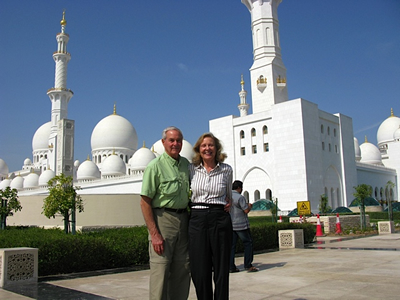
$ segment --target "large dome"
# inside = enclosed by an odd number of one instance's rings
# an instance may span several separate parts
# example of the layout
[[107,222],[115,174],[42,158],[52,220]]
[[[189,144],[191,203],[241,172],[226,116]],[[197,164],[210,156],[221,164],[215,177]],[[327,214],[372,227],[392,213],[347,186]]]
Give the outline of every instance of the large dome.
[[149,149],[145,147],[143,147],[138,150],[137,150],[129,161],[129,162],[131,169],[143,169],[147,166],[149,162],[155,158],[156,158],[156,155]]
[[0,159],[0,176],[6,177],[8,175],[9,171],[8,165],[6,163],[3,159]]
[[30,173],[25,179],[23,183],[24,188],[37,187],[39,182],[39,175],[35,173]]
[[137,134],[135,129],[130,122],[126,119],[116,114],[113,114],[102,119],[95,127],[92,133],[91,140],[91,145],[92,151],[101,150],[125,149],[129,149],[134,151],[137,149],[138,143]]
[[86,160],[80,165],[77,171],[77,179],[80,180],[88,180],[97,179],[101,177],[100,171],[99,170],[96,164],[90,160]]
[[12,180],[8,178],[3,180],[0,183],[0,189],[4,190],[8,187],[10,186]]
[[371,143],[367,141],[360,146],[361,154],[361,158],[360,162],[365,163],[382,165],[381,155],[379,150],[376,146]]
[[126,166],[125,164],[120,157],[114,154],[106,158],[102,165],[101,174],[103,176],[119,176],[126,175]]
[[39,186],[46,185],[48,184],[48,181],[56,176],[55,172],[49,169],[46,169],[39,177]]
[[394,115],[392,110],[391,112],[391,116],[386,119],[386,120],[382,122],[378,129],[377,134],[377,139],[378,145],[382,143],[389,142],[394,140],[394,134],[397,129],[399,129],[400,125],[400,118],[395,116]]
[[33,151],[43,150],[47,150],[48,148],[49,138],[51,130],[51,122],[48,122],[39,127],[35,133],[32,142],[32,147]]
[[17,176],[11,181],[10,186],[12,189],[21,189],[23,188],[24,178],[20,176]]

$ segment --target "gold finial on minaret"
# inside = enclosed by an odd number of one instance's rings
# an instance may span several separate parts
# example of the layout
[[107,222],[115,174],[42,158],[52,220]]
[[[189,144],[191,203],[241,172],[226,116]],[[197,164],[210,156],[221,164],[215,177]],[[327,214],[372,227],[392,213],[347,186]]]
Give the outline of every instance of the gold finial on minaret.
[[391,116],[389,117],[394,117],[393,108],[391,108]]
[[240,84],[242,85],[246,84],[245,83],[243,79],[243,74],[241,74],[241,80]]
[[88,161],[90,161],[90,155],[88,153],[87,160]]
[[118,114],[116,112],[116,103],[114,103],[113,114],[114,115]]
[[63,26],[66,26],[67,25],[67,21],[65,19],[65,11],[66,11],[64,8],[63,12],[63,16],[61,22],[60,20],[60,24]]
[[143,141],[143,145],[142,148],[146,148],[145,143],[145,141]]
[[368,143],[367,136],[365,134],[365,143]]

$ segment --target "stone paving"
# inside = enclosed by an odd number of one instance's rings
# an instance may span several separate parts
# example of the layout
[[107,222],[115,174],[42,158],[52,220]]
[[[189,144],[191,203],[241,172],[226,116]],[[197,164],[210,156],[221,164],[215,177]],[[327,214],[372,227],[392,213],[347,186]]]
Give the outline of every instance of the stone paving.
[[[304,249],[294,249],[258,254],[254,258],[254,263],[260,270],[255,273],[248,273],[243,270],[243,257],[237,257],[236,262],[241,272],[230,274],[230,300],[259,300],[264,299],[279,300],[355,299],[400,299],[400,234],[379,235],[353,239],[347,239],[343,237],[323,237],[317,238],[317,242]],[[49,300],[60,299],[88,300],[117,299],[124,300],[137,299],[148,299],[148,290],[149,270],[142,270],[83,277],[72,277],[68,279],[41,281],[37,284],[33,285],[17,287],[11,290],[0,289],[0,299],[14,300],[31,299]],[[192,284],[189,299],[196,299],[195,291]]]

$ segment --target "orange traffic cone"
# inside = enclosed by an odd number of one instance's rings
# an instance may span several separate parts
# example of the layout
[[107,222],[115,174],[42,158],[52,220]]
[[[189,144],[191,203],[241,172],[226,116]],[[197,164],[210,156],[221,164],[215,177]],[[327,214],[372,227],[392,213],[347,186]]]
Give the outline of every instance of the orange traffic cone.
[[278,223],[282,223],[282,217],[281,215],[278,221]]
[[336,230],[335,234],[341,234],[342,232],[342,230],[340,222],[339,214],[337,212],[336,221]]
[[322,227],[320,221],[320,217],[318,213],[317,215],[317,223],[316,232],[316,236],[319,237],[323,236]]

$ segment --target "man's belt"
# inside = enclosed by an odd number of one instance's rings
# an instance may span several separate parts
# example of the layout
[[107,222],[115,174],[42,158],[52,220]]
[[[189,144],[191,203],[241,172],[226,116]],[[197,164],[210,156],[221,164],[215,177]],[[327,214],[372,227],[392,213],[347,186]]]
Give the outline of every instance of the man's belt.
[[178,209],[163,207],[160,208],[160,207],[157,209],[164,209],[165,211],[172,212],[180,214],[181,213],[187,212],[187,208]]

